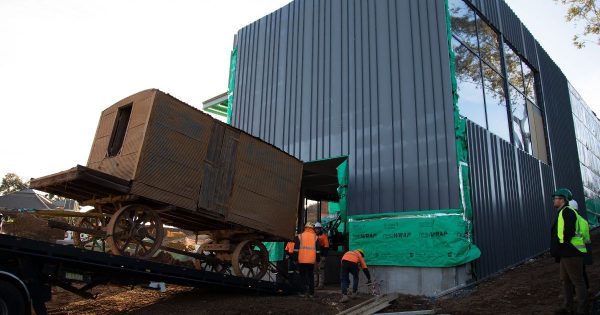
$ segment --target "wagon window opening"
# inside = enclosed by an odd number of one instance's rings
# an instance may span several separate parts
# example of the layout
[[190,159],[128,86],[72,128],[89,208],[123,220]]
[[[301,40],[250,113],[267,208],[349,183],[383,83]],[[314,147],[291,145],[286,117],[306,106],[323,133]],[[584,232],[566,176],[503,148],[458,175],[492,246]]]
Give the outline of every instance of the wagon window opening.
[[131,115],[132,107],[132,103],[127,105],[119,108],[117,114],[116,120],[113,129],[109,143],[108,150],[108,157],[116,156],[120,152],[124,139],[127,129],[128,123]]

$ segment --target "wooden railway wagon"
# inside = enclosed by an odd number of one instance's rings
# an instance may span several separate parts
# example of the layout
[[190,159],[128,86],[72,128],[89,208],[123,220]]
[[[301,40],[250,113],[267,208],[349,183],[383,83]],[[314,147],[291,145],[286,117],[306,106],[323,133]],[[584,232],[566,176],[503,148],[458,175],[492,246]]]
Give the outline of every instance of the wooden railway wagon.
[[[78,200],[81,204],[94,206],[98,217],[86,218],[83,227],[104,231],[108,247],[116,254],[150,257],[160,248],[163,234],[162,224],[166,224],[193,231],[205,231],[210,234],[211,243],[204,244],[199,252],[216,259],[203,264],[217,270],[233,265],[234,272],[240,276],[240,264],[245,252],[251,253],[244,259],[264,259],[266,251],[260,241],[292,239],[297,219],[303,165],[301,161],[248,134],[221,122],[173,97],[156,89],[149,89],[123,99],[102,112],[86,167],[79,166],[62,172],[31,180],[33,188]],[[110,219],[102,220],[102,214],[110,214]]]

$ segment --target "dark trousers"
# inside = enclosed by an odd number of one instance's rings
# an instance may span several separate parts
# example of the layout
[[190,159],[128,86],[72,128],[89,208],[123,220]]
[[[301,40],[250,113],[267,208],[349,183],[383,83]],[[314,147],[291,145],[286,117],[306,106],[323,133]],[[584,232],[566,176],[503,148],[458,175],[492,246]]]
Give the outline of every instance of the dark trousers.
[[302,284],[303,284],[301,292],[306,294],[306,290],[308,286],[308,292],[310,295],[314,295],[314,264],[298,264],[301,280],[302,278]]
[[358,264],[343,260],[341,264],[340,278],[341,282],[341,286],[342,294],[346,295],[349,286],[350,278],[349,279],[350,273],[353,277],[353,293],[356,293],[358,289],[359,275],[359,271]]
[[585,285],[583,265],[583,257],[560,257],[560,277],[563,287],[564,300],[563,307],[569,311],[573,306],[573,291],[575,291],[577,298],[577,304],[576,313],[585,313],[587,305],[587,290]]

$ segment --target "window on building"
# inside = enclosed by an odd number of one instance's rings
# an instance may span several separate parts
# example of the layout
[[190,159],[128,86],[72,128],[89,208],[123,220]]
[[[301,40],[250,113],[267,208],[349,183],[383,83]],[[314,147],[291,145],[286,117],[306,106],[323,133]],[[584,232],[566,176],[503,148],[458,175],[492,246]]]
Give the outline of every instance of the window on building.
[[542,161],[546,162],[548,161],[544,128],[543,121],[543,112],[537,103],[535,84],[534,72],[529,65],[520,58],[509,45],[504,45],[506,71],[509,81],[510,98],[513,128],[513,134],[515,141],[515,145]]
[[458,87],[458,105],[460,114],[507,141],[513,141],[514,145],[543,161],[548,162],[543,116],[543,110],[537,100],[534,70],[508,45],[500,41],[500,35],[468,5],[462,0],[449,0],[449,9],[451,17],[452,39],[452,48],[455,54],[456,76]]
[[117,114],[113,129],[109,143],[107,155],[110,157],[115,156],[120,152],[126,133],[128,124],[131,114],[132,108],[132,104],[130,104],[119,108]]
[[461,0],[450,0],[449,7],[452,16],[451,23],[453,35],[452,44],[455,55],[456,75],[458,87],[458,105],[460,114],[477,124],[487,129],[506,140],[510,141],[508,113],[506,106],[506,94],[503,76],[501,70],[501,56],[499,36],[486,22],[480,19],[472,9]]

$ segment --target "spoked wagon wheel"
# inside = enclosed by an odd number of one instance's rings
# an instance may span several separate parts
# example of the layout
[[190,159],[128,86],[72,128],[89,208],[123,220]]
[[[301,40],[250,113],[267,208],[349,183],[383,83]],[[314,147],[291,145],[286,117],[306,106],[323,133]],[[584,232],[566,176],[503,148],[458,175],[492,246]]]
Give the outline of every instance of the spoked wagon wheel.
[[260,279],[265,275],[269,267],[268,256],[268,252],[265,246],[261,242],[252,240],[245,240],[238,244],[235,249],[232,256],[232,268],[235,275],[249,278]]
[[203,259],[194,259],[193,262],[195,269],[202,271],[206,271],[225,274],[229,269],[221,263],[215,254],[211,252],[210,254],[204,254],[205,258]]
[[[73,242],[76,247],[82,248],[94,251],[105,251],[106,248],[104,239],[100,237],[89,234],[78,232],[74,232],[73,237]],[[77,225],[83,228],[92,229],[100,231],[106,226],[107,222],[106,218],[102,217],[83,217]],[[86,213],[95,214],[99,214],[102,212],[97,209],[93,209]]]
[[107,242],[110,247],[111,252],[116,255],[127,255],[144,258],[149,258],[158,250],[162,243],[164,232],[161,220],[157,213],[147,206],[135,204],[125,206],[120,209],[112,216],[107,228]]

